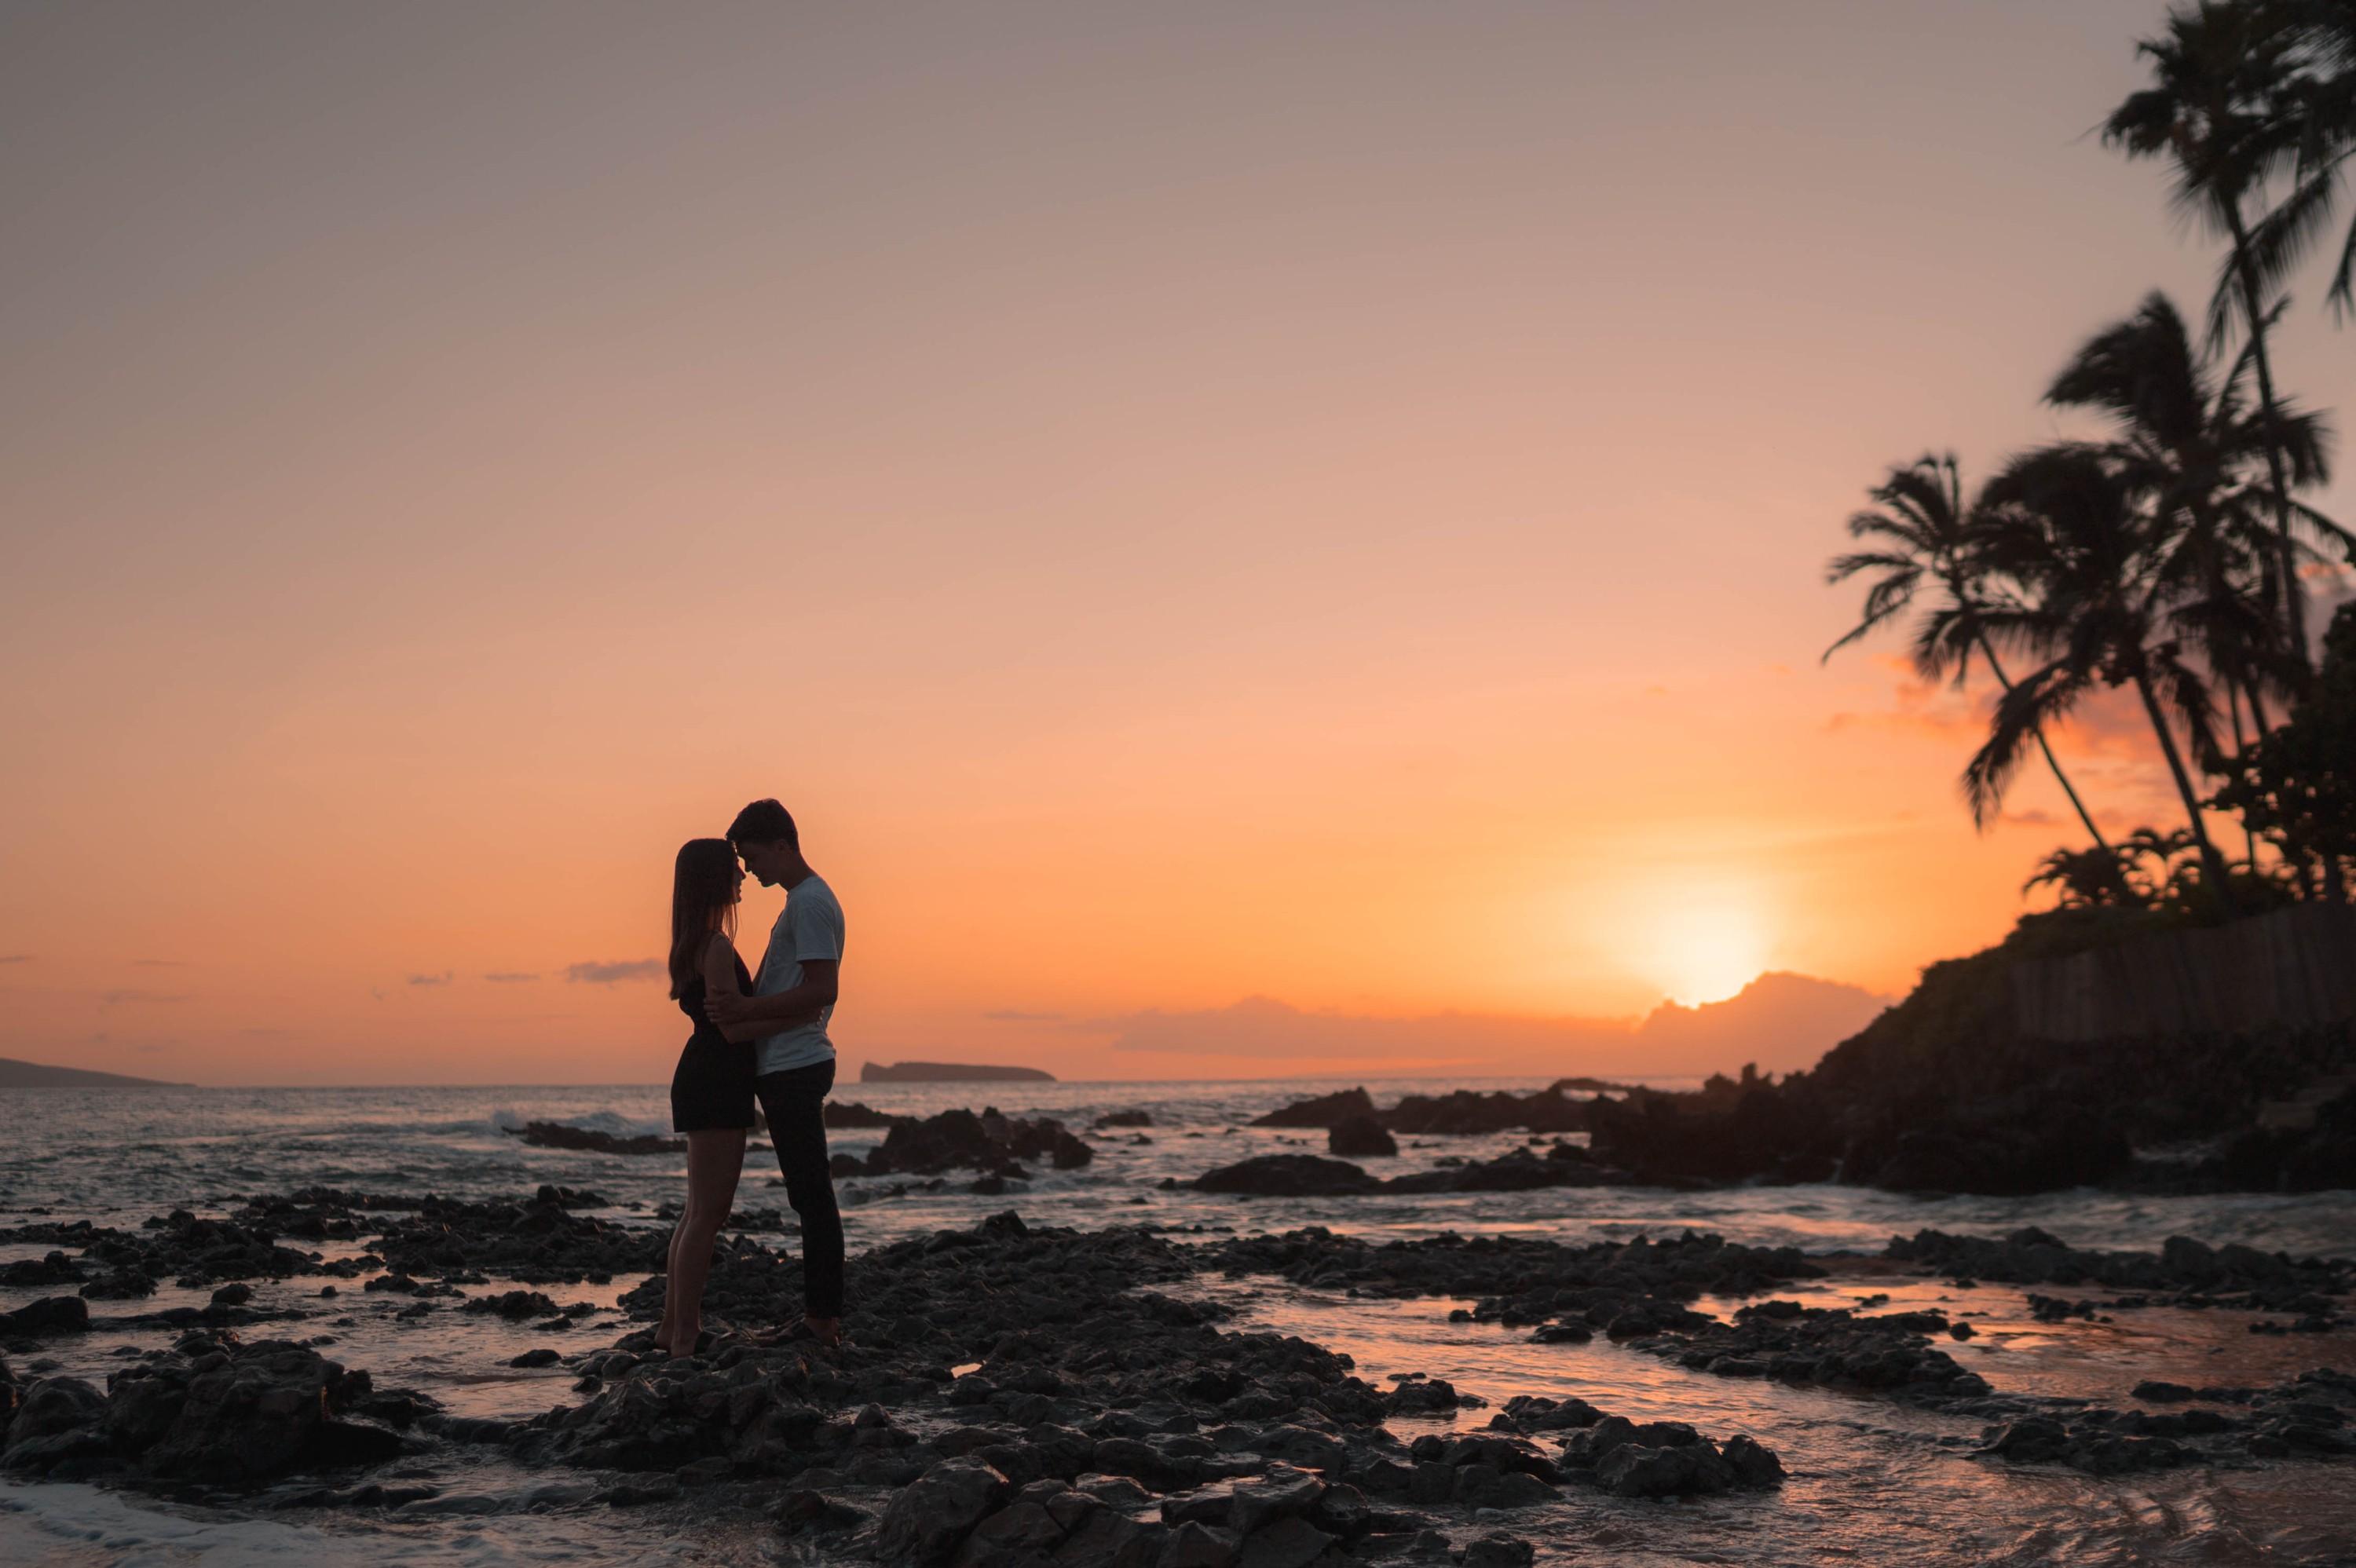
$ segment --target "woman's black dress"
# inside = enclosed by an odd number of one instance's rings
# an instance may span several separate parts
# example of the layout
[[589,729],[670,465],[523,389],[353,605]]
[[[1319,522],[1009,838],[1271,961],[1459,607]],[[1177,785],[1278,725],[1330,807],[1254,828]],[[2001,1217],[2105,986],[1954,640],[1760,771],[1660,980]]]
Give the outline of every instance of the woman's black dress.
[[[670,1087],[674,1130],[681,1133],[702,1130],[748,1129],[754,1125],[755,1045],[752,1041],[731,1042],[712,1025],[704,1009],[706,987],[700,973],[684,986],[678,1003],[696,1027],[681,1053]],[[751,976],[739,955],[734,965],[740,990],[748,996],[754,989]]]

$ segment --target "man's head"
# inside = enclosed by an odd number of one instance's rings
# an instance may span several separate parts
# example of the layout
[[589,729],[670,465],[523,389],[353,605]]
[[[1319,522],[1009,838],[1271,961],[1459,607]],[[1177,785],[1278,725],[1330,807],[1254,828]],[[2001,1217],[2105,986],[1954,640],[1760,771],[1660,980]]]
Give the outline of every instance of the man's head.
[[807,871],[800,854],[798,829],[790,813],[776,799],[763,799],[748,805],[738,813],[725,834],[744,863],[745,869],[765,886],[788,885]]

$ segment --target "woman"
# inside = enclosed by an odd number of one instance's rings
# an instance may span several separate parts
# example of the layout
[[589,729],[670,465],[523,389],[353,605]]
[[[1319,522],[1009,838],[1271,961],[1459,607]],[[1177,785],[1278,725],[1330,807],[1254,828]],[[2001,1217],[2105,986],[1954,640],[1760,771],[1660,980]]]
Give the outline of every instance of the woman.
[[710,994],[749,994],[752,980],[733,943],[743,876],[734,850],[725,838],[699,838],[684,844],[676,859],[669,968],[672,996],[696,1027],[679,1061],[670,1087],[673,1125],[688,1143],[688,1196],[669,1246],[665,1307],[655,1337],[660,1349],[674,1360],[695,1353],[701,1333],[701,1299],[718,1234],[731,1211],[755,1107],[755,1040],[768,1024],[725,1029],[712,1024],[703,1004]]

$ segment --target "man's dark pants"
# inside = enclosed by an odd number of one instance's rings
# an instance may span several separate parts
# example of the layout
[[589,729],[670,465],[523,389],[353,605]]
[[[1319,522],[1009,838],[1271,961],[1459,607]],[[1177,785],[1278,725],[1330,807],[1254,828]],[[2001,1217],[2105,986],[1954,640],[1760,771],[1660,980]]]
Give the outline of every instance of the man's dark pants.
[[843,1308],[845,1238],[829,1166],[823,1104],[834,1081],[836,1063],[830,1060],[808,1066],[758,1076],[755,1087],[766,1118],[790,1204],[801,1221],[805,1313],[821,1318],[840,1317]]

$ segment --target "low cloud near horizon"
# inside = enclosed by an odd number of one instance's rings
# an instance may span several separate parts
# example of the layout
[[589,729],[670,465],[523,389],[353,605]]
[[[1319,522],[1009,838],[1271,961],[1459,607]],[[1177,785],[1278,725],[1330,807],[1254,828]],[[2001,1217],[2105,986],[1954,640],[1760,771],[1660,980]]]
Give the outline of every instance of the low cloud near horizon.
[[590,961],[569,965],[564,972],[567,981],[577,983],[610,984],[631,979],[650,978],[665,975],[668,969],[663,960],[650,958],[632,961]]
[[541,976],[536,973],[516,972],[489,972],[482,976],[485,981],[495,984],[516,984],[538,981]]
[[1290,1061],[1317,1068],[1408,1074],[1440,1069],[1483,1076],[1594,1073],[1649,1076],[1696,1076],[1755,1063],[1762,1072],[1785,1072],[1812,1066],[1828,1049],[1857,1032],[1893,1001],[1856,986],[1775,972],[1754,979],[1738,997],[1693,1008],[1665,1002],[1641,1020],[1523,1017],[1446,1013],[1395,1019],[1304,1009],[1267,997],[1249,997],[1224,1008],[1176,1013],[1151,1010],[1100,1021],[1115,1033],[1109,1048],[1121,1051],[1247,1059],[1270,1068]]
[[455,976],[452,970],[434,973],[411,974],[407,978],[407,983],[412,987],[439,987],[450,985]]
[[191,999],[191,994],[184,992],[161,992],[131,987],[108,989],[102,993],[102,1002],[107,1006],[128,1004],[163,1004],[182,1002]]

